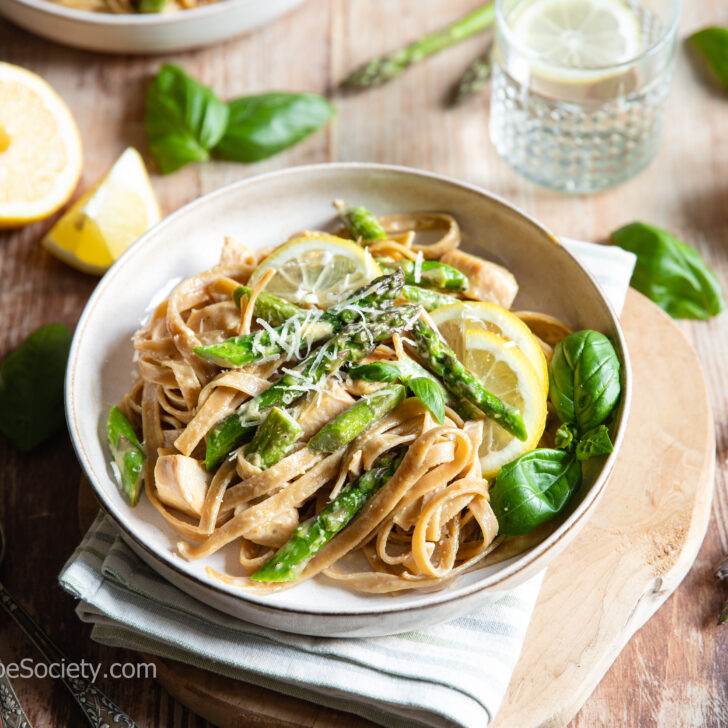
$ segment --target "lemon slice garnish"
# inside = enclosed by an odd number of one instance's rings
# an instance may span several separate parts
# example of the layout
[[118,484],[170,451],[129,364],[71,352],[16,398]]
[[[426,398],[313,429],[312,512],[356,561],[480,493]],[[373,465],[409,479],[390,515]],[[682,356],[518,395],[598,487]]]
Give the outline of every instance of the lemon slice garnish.
[[353,290],[381,275],[381,271],[367,250],[352,242],[330,235],[320,234],[298,236],[276,249],[262,261],[252,274],[249,285],[253,285],[268,269],[274,269],[275,273],[265,287],[266,292],[298,304],[311,304],[325,308],[341,301]]
[[536,447],[544,431],[547,411],[546,405],[547,391],[542,386],[540,378],[529,360],[515,343],[479,326],[470,325],[466,328],[463,338],[465,351],[463,363],[474,375],[478,376],[486,388],[505,402],[519,409],[529,437],[523,442],[514,437],[492,420],[485,419],[483,437],[479,453],[484,477],[493,479],[504,465]]
[[541,347],[526,324],[508,310],[496,304],[488,302],[460,302],[434,309],[430,314],[439,331],[462,362],[466,349],[464,340],[466,329],[473,327],[492,332],[515,344],[525,354],[538,376],[543,389],[548,392],[548,365]]
[[65,213],[43,240],[44,246],[52,253],[70,265],[85,272],[103,274],[114,261],[136,240],[161,219],[160,210],[142,158],[134,148],[127,148],[108,172]]
[[0,62],[0,228],[24,225],[47,217],[67,202],[77,185],[82,168],[82,147],[77,127],[67,105],[41,77],[15,65]]
[[537,74],[568,82],[591,82],[604,74],[588,69],[605,69],[632,60],[641,52],[642,42],[639,21],[628,5],[620,0],[533,0],[521,4],[510,22],[511,28],[517,40],[542,59],[530,69]]

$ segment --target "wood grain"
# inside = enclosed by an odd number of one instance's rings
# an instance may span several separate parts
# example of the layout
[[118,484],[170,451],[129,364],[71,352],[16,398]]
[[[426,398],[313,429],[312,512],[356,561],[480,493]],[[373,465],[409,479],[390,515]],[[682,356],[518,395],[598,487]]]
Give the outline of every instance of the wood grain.
[[[728,132],[725,121],[728,97],[695,68],[684,45],[680,46],[665,138],[656,161],[638,177],[617,189],[589,197],[569,197],[538,188],[517,176],[496,155],[487,136],[488,106],[486,96],[451,112],[442,103],[454,79],[486,43],[478,37],[407,72],[394,84],[363,94],[342,96],[334,91],[337,83],[354,65],[437,26],[478,4],[473,0],[308,0],[299,10],[254,34],[213,48],[167,57],[225,96],[273,88],[334,92],[339,114],[327,130],[275,158],[250,166],[218,163],[190,167],[170,176],[152,180],[165,212],[235,179],[295,164],[332,160],[355,160],[399,163],[446,173],[483,186],[517,204],[561,234],[598,241],[624,222],[639,219],[662,225],[696,246],[724,283],[728,278]],[[725,724],[728,707],[728,631],[714,627],[715,615],[728,595],[728,587],[716,584],[711,572],[728,547],[728,336],[724,316],[707,323],[682,322],[680,326],[698,350],[707,376],[715,417],[718,463],[712,520],[700,556],[679,590],[631,641],[573,722],[573,728],[653,726],[717,727]],[[0,510],[11,544],[10,557],[2,569],[3,579],[68,651],[103,664],[137,657],[89,643],[87,629],[73,616],[73,602],[56,587],[56,575],[77,540],[74,494],[80,471],[66,436],[57,436],[40,454],[20,455],[4,440],[0,441],[2,476]],[[129,143],[144,148],[141,120],[144,82],[163,59],[104,56],[68,49],[32,36],[0,20],[0,59],[26,66],[47,78],[68,102],[78,122],[85,145],[85,166],[79,194],[91,184]],[[0,358],[42,323],[60,319],[73,326],[96,281],[64,266],[40,249],[39,240],[53,219],[13,232],[0,232]],[[100,685],[142,725],[199,728],[205,725],[150,681],[101,681]],[[78,715],[63,690],[46,680],[18,681],[18,692],[37,726],[75,726]],[[728,24],[728,7],[723,0],[684,3],[680,37],[709,24]],[[33,655],[23,637],[4,623],[0,627],[0,656],[7,661]]]

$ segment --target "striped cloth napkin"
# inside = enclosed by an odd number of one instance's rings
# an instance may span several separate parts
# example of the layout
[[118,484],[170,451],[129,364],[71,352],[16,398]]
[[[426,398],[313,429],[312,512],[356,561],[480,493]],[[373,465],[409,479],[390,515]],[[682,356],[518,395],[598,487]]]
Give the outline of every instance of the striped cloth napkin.
[[[157,575],[124,544],[111,520],[100,514],[59,575],[61,586],[80,600],[76,611],[82,620],[93,624],[92,638],[103,644],[128,648],[191,664],[207,670],[364,717],[376,723],[394,728],[481,728],[493,719],[502,701],[521,649],[543,577],[542,573],[514,590],[493,596],[492,601],[469,615],[422,630],[381,638],[335,639],[292,635],[247,623],[215,610],[180,591]],[[565,240],[564,244],[592,271],[619,312],[622,308],[635,257],[617,248]]]

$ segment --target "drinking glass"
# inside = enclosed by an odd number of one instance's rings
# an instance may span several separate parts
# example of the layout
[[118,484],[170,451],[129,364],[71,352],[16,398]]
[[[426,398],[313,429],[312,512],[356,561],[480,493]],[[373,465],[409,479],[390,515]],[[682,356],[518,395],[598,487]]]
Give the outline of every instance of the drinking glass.
[[676,47],[680,0],[495,0],[496,20],[490,122],[490,136],[499,154],[519,173],[543,186],[574,193],[591,193],[622,183],[646,167],[659,149]]

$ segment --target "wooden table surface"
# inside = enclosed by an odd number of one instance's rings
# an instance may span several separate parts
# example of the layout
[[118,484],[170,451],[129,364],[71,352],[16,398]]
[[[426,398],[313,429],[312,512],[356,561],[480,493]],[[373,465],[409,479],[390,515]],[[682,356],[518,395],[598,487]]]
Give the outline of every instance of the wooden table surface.
[[[165,58],[105,56],[73,50],[42,40],[0,20],[0,60],[18,64],[42,74],[66,100],[76,117],[85,147],[85,165],[79,192],[86,190],[128,144],[146,153],[142,127],[144,83],[164,59],[178,63],[225,98],[270,89],[310,90],[333,95],[339,114],[330,126],[293,149],[265,162],[248,166],[216,162],[190,166],[168,177],[152,177],[163,211],[170,212],[198,196],[243,177],[298,164],[329,161],[375,161],[418,167],[457,177],[499,194],[546,223],[555,233],[598,242],[620,225],[638,219],[663,226],[697,247],[725,285],[728,280],[728,95],[695,66],[684,44],[680,45],[665,137],[658,157],[644,173],[617,189],[589,197],[571,197],[541,189],[515,175],[496,154],[487,136],[488,95],[452,111],[443,105],[451,84],[485,45],[484,38],[475,38],[414,68],[386,87],[359,95],[338,96],[335,86],[359,62],[442,25],[476,5],[475,0],[308,0],[298,10],[254,34],[211,48]],[[699,352],[708,379],[716,422],[718,468],[712,519],[704,545],[687,579],[649,623],[632,640],[570,726],[717,728],[728,724],[728,627],[715,627],[715,617],[728,593],[711,575],[728,545],[728,313],[709,322],[680,323]],[[29,455],[21,455],[0,436],[0,512],[11,548],[1,573],[4,582],[73,657],[100,662],[105,670],[114,662],[137,661],[136,655],[90,643],[89,629],[74,617],[74,601],[57,587],[57,574],[79,539],[75,501],[80,469],[65,433]],[[17,346],[28,333],[43,323],[60,320],[73,327],[97,280],[66,267],[42,249],[39,241],[52,219],[12,232],[0,232],[0,358]],[[179,705],[151,680],[99,680],[99,685],[144,727],[201,728],[207,724]],[[48,679],[17,679],[15,687],[36,727],[81,725],[81,719],[66,691]],[[684,4],[680,38],[705,25],[728,24],[726,0],[703,0]],[[36,655],[24,636],[4,619],[0,627],[0,659],[9,662]]]

